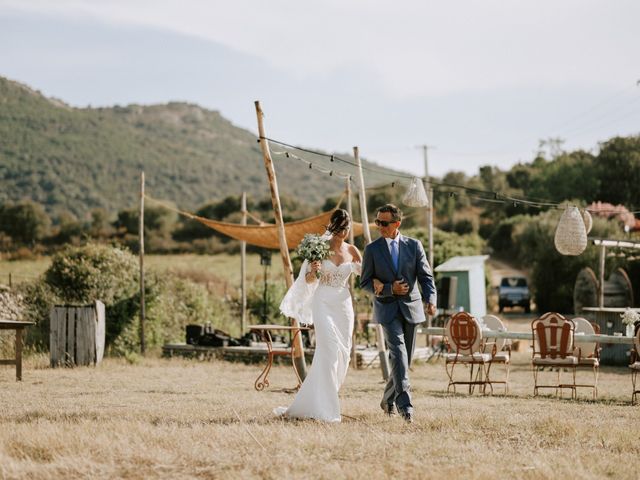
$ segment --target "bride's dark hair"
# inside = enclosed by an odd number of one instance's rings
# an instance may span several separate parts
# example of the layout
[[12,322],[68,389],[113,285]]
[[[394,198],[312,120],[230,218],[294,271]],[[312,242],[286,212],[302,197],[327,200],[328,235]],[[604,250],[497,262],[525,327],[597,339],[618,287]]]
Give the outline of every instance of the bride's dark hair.
[[343,209],[336,209],[333,213],[330,219],[330,224],[326,228],[331,234],[335,234],[347,229],[350,225],[351,220],[347,211]]

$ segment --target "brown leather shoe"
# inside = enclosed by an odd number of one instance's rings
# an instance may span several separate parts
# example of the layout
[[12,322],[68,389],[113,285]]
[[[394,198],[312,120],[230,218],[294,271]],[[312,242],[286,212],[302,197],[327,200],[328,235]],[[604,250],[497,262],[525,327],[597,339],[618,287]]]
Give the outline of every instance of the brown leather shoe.
[[397,412],[396,413],[396,408],[394,404],[387,404],[386,402],[382,401],[380,404],[380,406],[384,412],[387,416],[395,416]]
[[413,415],[411,412],[400,412],[400,414],[403,419],[406,423],[411,424],[414,422]]

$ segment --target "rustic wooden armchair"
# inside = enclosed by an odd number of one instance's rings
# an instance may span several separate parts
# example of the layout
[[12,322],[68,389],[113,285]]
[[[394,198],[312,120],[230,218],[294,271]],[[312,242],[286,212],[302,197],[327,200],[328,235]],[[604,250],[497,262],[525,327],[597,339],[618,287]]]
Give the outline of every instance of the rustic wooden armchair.
[[631,370],[632,388],[633,388],[632,395],[632,405],[636,403],[636,397],[640,392],[639,388],[637,384],[637,380],[638,372],[640,372],[640,325],[636,324],[635,329],[634,345],[631,351],[631,362],[629,366]]
[[[491,363],[499,364],[503,364],[505,368],[505,375],[504,380],[499,380],[491,379],[491,383],[493,384],[497,383],[505,385],[505,394],[508,394],[511,348],[511,342],[504,338],[494,338],[487,335],[485,338],[488,343],[484,346],[491,348],[494,343],[495,345],[495,353],[491,359]],[[506,332],[507,330],[504,324],[500,318],[494,315],[485,315],[482,318],[484,324],[488,330]]]
[[[593,392],[593,398],[597,399],[597,388],[599,368],[600,347],[597,342],[578,342],[575,349],[577,352],[578,360],[577,369],[592,369],[594,380],[592,384],[577,384],[574,386],[582,388],[592,388]],[[597,324],[593,324],[586,319],[581,317],[577,317],[572,319],[575,325],[575,336],[600,334],[600,329]]]
[[[445,367],[449,380],[447,392],[453,387],[453,392],[456,393],[456,385],[468,385],[470,394],[472,394],[475,386],[482,386],[482,392],[486,393],[487,384],[493,394],[493,388],[489,377],[491,362],[496,351],[494,343],[491,347],[483,340],[481,328],[477,320],[467,312],[458,312],[449,319],[445,326],[445,340],[448,352],[445,356]],[[469,369],[469,380],[454,380],[454,374],[457,365],[463,365]],[[491,352],[486,352],[486,348],[491,348]]]
[[[574,340],[575,324],[570,320],[555,312],[549,312],[534,320],[531,325],[532,329],[533,343],[532,368],[534,379],[534,396],[538,396],[538,390],[542,388],[554,388],[557,394],[565,388],[571,389],[572,398],[576,398],[576,370],[578,363],[578,358],[574,353]],[[539,384],[539,373],[546,368],[557,371],[557,381],[552,384]],[[572,383],[561,383],[561,373],[563,369],[569,369],[572,375]]]

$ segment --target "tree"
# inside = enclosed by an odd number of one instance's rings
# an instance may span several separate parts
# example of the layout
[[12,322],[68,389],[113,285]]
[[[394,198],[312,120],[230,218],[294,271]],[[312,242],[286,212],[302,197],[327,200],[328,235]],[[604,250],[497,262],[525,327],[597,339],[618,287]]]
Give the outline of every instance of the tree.
[[599,200],[634,208],[640,206],[640,158],[640,135],[629,137],[616,137],[602,144],[597,159],[597,175],[600,179],[600,189]]
[[16,204],[5,206],[0,209],[0,230],[10,236],[14,242],[26,244],[30,244],[41,240],[47,235],[51,222],[44,209],[41,205],[30,201],[27,201]]

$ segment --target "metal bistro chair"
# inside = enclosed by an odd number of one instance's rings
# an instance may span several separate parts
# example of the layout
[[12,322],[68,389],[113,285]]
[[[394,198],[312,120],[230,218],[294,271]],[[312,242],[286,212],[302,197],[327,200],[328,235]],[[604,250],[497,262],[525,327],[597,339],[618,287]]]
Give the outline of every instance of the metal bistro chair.
[[[505,384],[505,394],[508,394],[509,384],[510,359],[511,351],[511,344],[510,340],[503,338],[496,338],[485,336],[487,341],[495,342],[496,352],[491,361],[493,363],[505,365],[505,379],[499,381],[492,378],[491,383]],[[494,315],[485,315],[482,319],[488,330],[506,332],[507,330],[504,324],[500,318]],[[487,345],[491,345],[489,342]]]
[[640,325],[636,324],[635,329],[634,345],[631,351],[631,364],[628,366],[631,370],[632,388],[633,386],[632,399],[632,405],[634,405],[636,400],[636,396],[640,393],[640,389],[638,388],[637,381],[638,372],[640,372]]
[[[539,388],[554,388],[558,395],[558,389],[571,388],[572,398],[576,398],[576,370],[578,363],[578,357],[574,355],[574,340],[575,324],[570,320],[555,312],[548,312],[532,322],[533,349],[532,364],[534,379],[534,396],[537,396]],[[538,385],[539,372],[546,367],[557,369],[557,383],[552,385]],[[565,384],[561,383],[561,371],[566,368],[571,370],[573,382]]]
[[[594,384],[576,384],[576,387],[584,387],[593,389],[593,398],[597,399],[597,388],[599,368],[599,356],[601,348],[597,342],[590,342],[588,343],[580,342],[576,343],[578,354],[578,362],[577,369],[584,368],[592,369],[594,377]],[[587,319],[580,317],[572,319],[575,325],[575,336],[582,335],[591,335],[600,333],[599,325],[590,323]]]
[[[483,342],[482,331],[477,320],[467,312],[458,312],[451,317],[445,326],[445,338],[448,348],[448,352],[445,356],[445,368],[449,378],[447,394],[452,386],[455,394],[457,384],[469,385],[469,394],[473,394],[474,385],[482,385],[482,390],[485,394],[487,384],[493,394],[493,388],[489,377],[491,361],[495,353],[495,343],[491,353],[485,353],[484,349],[489,346]],[[454,380],[454,373],[456,365],[466,365],[469,369],[469,381]]]

